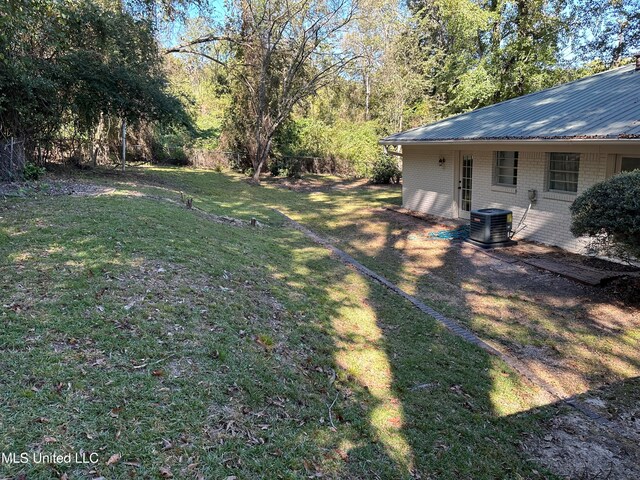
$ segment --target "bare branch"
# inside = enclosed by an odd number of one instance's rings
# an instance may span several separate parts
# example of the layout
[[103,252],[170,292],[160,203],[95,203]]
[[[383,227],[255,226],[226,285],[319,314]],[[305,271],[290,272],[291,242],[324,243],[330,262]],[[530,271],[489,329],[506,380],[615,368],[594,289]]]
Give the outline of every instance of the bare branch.
[[165,54],[174,53],[190,53],[183,50],[186,48],[201,44],[223,41],[239,44],[241,43],[238,39],[228,36],[222,36],[211,34],[206,35],[202,36],[183,44],[173,47],[168,48],[164,52]]
[[183,49],[179,49],[181,50],[176,49],[166,53],[183,53],[195,55],[200,56],[216,63],[226,68],[227,68],[228,65],[224,62],[223,62],[216,58],[206,54],[202,52],[191,50]]

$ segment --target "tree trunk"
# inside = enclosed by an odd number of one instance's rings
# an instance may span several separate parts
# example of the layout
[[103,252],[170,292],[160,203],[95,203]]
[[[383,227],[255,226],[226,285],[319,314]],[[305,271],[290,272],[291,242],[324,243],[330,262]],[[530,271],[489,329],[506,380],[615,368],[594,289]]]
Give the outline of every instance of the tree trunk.
[[370,82],[370,76],[368,72],[366,72],[364,76],[365,92],[365,121],[369,121],[370,119],[370,97],[371,93]]
[[613,50],[612,55],[612,67],[617,67],[621,64],[622,56],[625,46],[625,35],[626,23],[621,17],[618,21],[618,30],[617,43]]
[[121,130],[122,152],[122,164],[121,166],[122,172],[125,172],[126,158],[126,119],[122,119]]
[[101,113],[99,122],[95,132],[93,136],[91,148],[91,159],[93,168],[96,168],[97,164],[97,158],[100,147],[100,142],[101,140],[104,123],[102,114]]
[[259,184],[260,182],[260,174],[268,158],[270,150],[271,142],[270,135],[267,140],[261,138],[256,146],[256,153],[253,158],[253,162],[254,172],[252,178],[252,182]]

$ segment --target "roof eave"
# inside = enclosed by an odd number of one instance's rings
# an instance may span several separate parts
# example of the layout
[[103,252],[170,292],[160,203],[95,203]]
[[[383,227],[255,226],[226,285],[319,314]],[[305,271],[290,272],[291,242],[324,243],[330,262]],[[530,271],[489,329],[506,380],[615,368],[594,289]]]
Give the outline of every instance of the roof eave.
[[541,139],[536,138],[522,139],[515,138],[507,139],[461,139],[439,140],[403,140],[386,138],[379,141],[379,145],[395,146],[400,145],[463,145],[467,146],[474,145],[496,145],[520,143],[542,145],[556,145],[562,143],[575,143],[586,144],[584,143],[607,145],[640,145],[640,137],[636,138],[563,138],[551,139],[547,138]]

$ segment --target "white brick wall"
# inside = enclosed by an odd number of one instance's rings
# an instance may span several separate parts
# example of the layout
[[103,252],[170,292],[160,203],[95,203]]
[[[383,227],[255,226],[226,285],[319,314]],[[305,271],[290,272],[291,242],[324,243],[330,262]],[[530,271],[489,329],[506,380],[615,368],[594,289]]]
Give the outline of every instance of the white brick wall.
[[[573,251],[582,251],[585,243],[573,237],[569,230],[570,220],[569,207],[576,195],[545,192],[545,174],[549,148],[538,151],[520,151],[518,165],[518,185],[514,189],[492,186],[494,151],[476,149],[457,151],[434,151],[433,147],[404,147],[403,172],[403,204],[407,208],[455,219],[459,214],[453,197],[459,195],[455,184],[459,155],[472,154],[474,159],[473,170],[472,209],[496,207],[512,210],[514,214],[514,229],[525,212],[529,203],[528,189],[536,189],[538,201],[533,205],[525,222],[526,228],[514,238],[526,239],[557,246]],[[612,156],[605,153],[581,152],[578,194],[594,183],[605,179],[609,173]],[[446,158],[445,167],[437,166],[440,157]]]
[[[452,219],[457,213],[454,208],[454,161],[453,152],[426,151],[415,147],[403,147],[403,207],[413,210],[425,212]],[[441,168],[438,161],[441,157],[447,159]]]

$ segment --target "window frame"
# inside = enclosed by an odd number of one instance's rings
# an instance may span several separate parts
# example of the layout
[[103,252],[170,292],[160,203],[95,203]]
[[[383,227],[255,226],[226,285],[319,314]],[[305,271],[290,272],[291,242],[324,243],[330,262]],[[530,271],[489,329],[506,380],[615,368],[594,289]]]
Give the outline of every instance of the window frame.
[[[576,195],[579,187],[580,178],[579,177],[580,172],[581,154],[576,152],[549,152],[547,156],[546,169],[546,177],[545,186],[547,192],[570,195]],[[555,180],[556,183],[571,184],[575,184],[575,190],[564,190],[555,188],[551,188],[552,182],[552,173],[567,174],[576,174],[576,182],[565,180]],[[578,164],[576,171],[566,170],[551,169],[552,162],[569,162]],[[554,158],[554,156],[562,156],[565,158]]]
[[627,158],[640,159],[640,155],[634,154],[619,154],[621,155],[617,155],[616,159],[615,172],[613,173],[617,174],[622,172],[622,161]]
[[[507,187],[512,188],[517,188],[519,151],[495,151],[494,154],[492,182],[493,186]],[[507,175],[500,175],[500,169],[511,169],[513,174],[512,179],[514,183],[500,183],[500,177],[507,177]],[[500,165],[500,160],[504,160],[509,157],[504,156],[505,153],[513,154],[514,166],[512,167]]]

